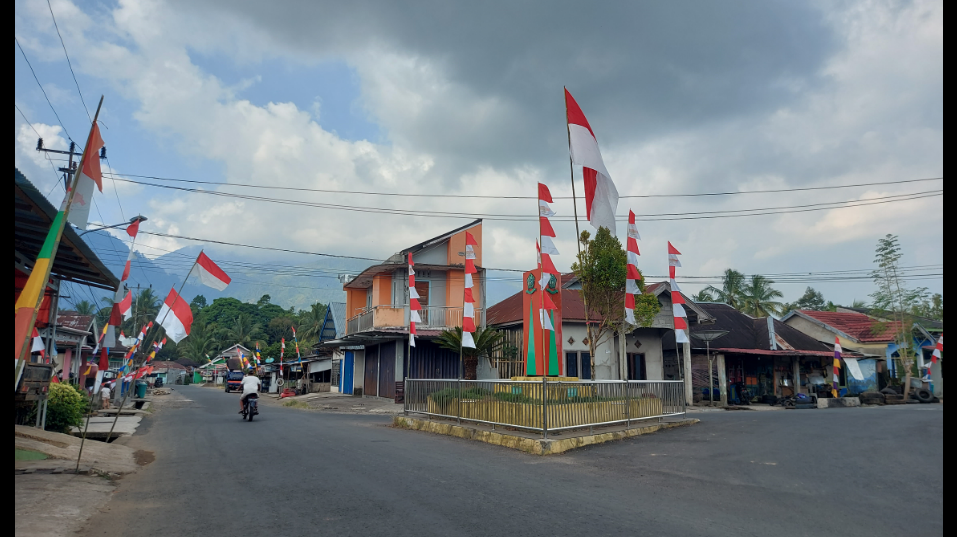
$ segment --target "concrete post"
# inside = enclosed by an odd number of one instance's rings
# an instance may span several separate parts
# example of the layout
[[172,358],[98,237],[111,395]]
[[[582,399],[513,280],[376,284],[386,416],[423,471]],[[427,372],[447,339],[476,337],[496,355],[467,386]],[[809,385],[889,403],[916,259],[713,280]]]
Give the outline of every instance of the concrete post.
[[728,402],[727,375],[725,357],[723,353],[719,353],[716,357],[716,365],[718,373],[719,388],[720,394],[720,404],[723,406],[727,406]]
[[690,342],[682,344],[683,363],[684,375],[684,384],[686,403],[689,407],[693,405],[693,390],[692,375],[691,352],[691,347]]
[[627,335],[623,324],[620,330],[619,335],[619,380],[628,380],[627,367]]

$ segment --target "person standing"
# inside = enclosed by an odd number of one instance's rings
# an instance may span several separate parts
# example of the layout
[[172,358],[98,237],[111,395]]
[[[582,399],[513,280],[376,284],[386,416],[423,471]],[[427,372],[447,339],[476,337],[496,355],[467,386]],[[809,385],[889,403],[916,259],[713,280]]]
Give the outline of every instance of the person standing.
[[102,404],[102,408],[106,409],[110,409],[110,401],[112,393],[110,387],[109,383],[104,382],[101,387],[100,392],[101,400]]

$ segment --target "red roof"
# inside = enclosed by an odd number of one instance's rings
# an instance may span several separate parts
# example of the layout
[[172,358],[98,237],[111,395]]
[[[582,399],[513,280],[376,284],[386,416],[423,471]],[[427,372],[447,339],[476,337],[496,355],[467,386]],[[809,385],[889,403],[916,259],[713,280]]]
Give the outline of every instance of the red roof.
[[890,322],[879,321],[861,313],[799,310],[799,313],[818,321],[863,343],[872,342],[876,343],[887,342],[894,340],[894,334],[900,331],[900,323],[896,321]]

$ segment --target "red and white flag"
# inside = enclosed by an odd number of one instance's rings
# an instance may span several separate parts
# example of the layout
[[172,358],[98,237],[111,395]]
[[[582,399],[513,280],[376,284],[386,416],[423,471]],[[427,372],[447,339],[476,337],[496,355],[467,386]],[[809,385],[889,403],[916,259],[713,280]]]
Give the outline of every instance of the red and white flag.
[[32,340],[31,353],[39,352],[43,357],[45,354],[45,347],[42,339],[39,334],[38,330],[34,327],[32,336]]
[[174,287],[167,297],[158,313],[156,318],[160,320],[160,324],[165,330],[168,337],[177,343],[189,335],[193,319],[191,309],[188,302],[178,295]]
[[687,316],[683,305],[686,301],[675,283],[675,268],[680,265],[677,256],[682,254],[668,241],[669,272],[671,287],[671,295],[673,306],[673,314],[676,343],[689,343]]
[[472,334],[476,331],[475,318],[474,298],[472,291],[473,286],[472,275],[478,273],[474,263],[475,257],[474,246],[477,246],[477,242],[472,234],[466,231],[465,234],[466,253],[465,266],[465,279],[463,293],[463,318],[462,347],[476,348]]
[[566,113],[568,126],[569,148],[573,164],[583,166],[583,171],[587,218],[594,228],[606,227],[612,235],[616,234],[615,212],[617,208],[619,194],[604,164],[593,130],[578,104],[566,89],[565,94]]
[[935,349],[932,354],[931,363],[935,363],[941,359],[943,350],[943,336],[941,335],[938,340],[936,344]]
[[417,333],[416,328],[416,323],[421,321],[420,315],[414,306],[418,305],[421,310],[421,306],[418,301],[420,297],[415,288],[414,273],[414,263],[412,254],[410,251],[407,256],[408,266],[408,286],[410,298],[409,345],[415,347],[415,337]]
[[[118,304],[118,308],[121,315],[124,320],[131,318],[132,296],[131,291],[127,291],[126,295]],[[124,336],[121,330],[120,335],[122,339]]]
[[641,292],[638,282],[642,279],[641,275],[637,268],[639,252],[637,240],[640,239],[635,222],[635,215],[633,211],[629,211],[629,222],[627,230],[627,265],[625,303],[625,318],[628,323],[636,325],[634,314],[635,302],[635,296]]
[[99,151],[104,145],[97,124],[93,123],[82,158],[82,167],[78,176],[75,191],[68,218],[69,222],[82,230],[86,230],[95,187],[102,193],[102,175],[99,157]]
[[230,277],[203,252],[201,251],[189,275],[195,276],[205,285],[221,291],[225,289],[231,281]]

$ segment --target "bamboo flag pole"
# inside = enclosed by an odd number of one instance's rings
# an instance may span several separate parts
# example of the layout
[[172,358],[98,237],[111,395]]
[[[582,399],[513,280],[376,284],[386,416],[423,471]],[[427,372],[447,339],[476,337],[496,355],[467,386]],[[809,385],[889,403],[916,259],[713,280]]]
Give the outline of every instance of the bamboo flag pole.
[[[114,430],[122,409],[134,388],[134,383],[135,379],[131,379],[131,386],[127,389],[121,402],[118,408],[106,440],[108,444]],[[177,293],[162,319],[154,324],[158,330],[166,320],[169,314],[173,310],[173,306],[180,297],[182,291],[192,272],[192,269],[184,279],[181,284]],[[137,370],[144,365],[146,359],[141,359],[137,367],[130,370]],[[204,251],[202,249],[197,258],[197,261]],[[144,336],[143,344],[149,339]],[[122,388],[122,379],[120,379],[120,385]],[[77,466],[79,466],[79,456],[78,458]],[[169,370],[167,367],[167,379]],[[155,334],[153,339],[155,340]]]
[[103,101],[103,96],[101,95],[84,150],[65,196],[64,201],[53,221],[41,248],[28,280],[15,304],[15,355],[17,360],[15,370],[15,390],[18,383],[31,348],[32,333],[45,294],[45,290],[74,198],[78,182],[84,166]]

